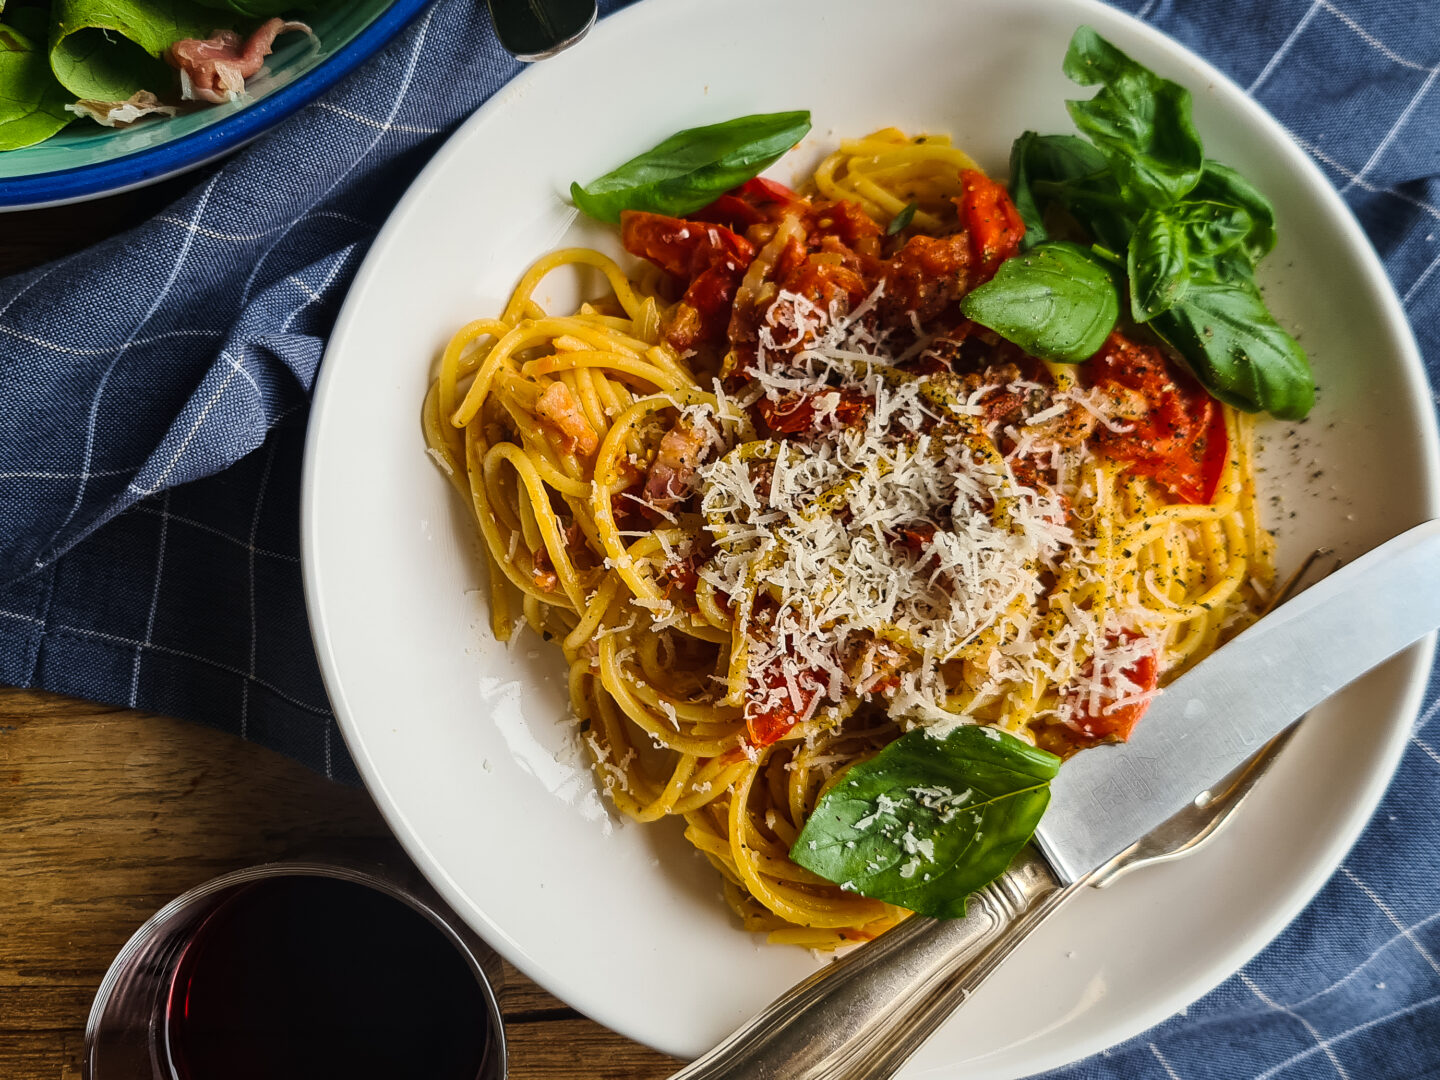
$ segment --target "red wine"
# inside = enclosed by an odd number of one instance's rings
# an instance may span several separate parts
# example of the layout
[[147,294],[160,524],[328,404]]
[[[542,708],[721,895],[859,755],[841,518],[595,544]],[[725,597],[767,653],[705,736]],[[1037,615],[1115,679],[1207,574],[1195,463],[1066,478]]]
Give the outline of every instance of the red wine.
[[322,877],[291,876],[269,879],[242,887],[206,918],[182,956],[171,989],[166,1017],[167,1043],[177,1076],[184,1080],[320,1080],[377,1077],[392,1080],[478,1080],[489,1040],[488,1001],[466,959],[435,925],[405,904],[366,886]]

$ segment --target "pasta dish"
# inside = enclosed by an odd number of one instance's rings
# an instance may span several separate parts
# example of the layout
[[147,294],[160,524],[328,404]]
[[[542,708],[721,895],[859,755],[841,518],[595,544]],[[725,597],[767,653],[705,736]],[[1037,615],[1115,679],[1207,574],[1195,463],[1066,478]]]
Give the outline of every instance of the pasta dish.
[[[797,190],[754,178],[684,215],[627,209],[619,221],[627,263],[578,247],[546,254],[525,273],[504,311],[461,328],[445,351],[422,413],[429,449],[470,506],[488,552],[493,634],[505,641],[523,624],[564,651],[573,711],[606,793],[633,820],[683,819],[687,839],[713,863],[743,924],[778,941],[823,948],[876,936],[909,910],[814,873],[790,856],[817,803],[852,768],[909,732],[981,726],[1060,756],[1126,737],[1159,687],[1253,620],[1272,587],[1271,543],[1257,516],[1251,415],[1216,399],[1146,330],[1123,319],[1082,362],[1055,362],[1022,347],[961,311],[965,298],[1019,262],[1027,227],[1009,194],[944,137],[887,130],[841,143]],[[559,270],[584,272],[605,287],[573,312],[545,312],[535,298],[541,280]],[[927,838],[896,837],[897,875],[927,874]],[[949,788],[910,789],[937,813],[963,797]]]

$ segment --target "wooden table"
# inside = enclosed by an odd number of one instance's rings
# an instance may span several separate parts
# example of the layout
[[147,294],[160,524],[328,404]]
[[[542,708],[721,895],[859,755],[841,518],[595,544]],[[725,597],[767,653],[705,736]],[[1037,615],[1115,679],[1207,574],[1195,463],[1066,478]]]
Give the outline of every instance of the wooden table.
[[[163,903],[198,883],[234,868],[274,858],[301,857],[320,848],[374,854],[399,850],[367,793],[333,784],[278,754],[201,725],[29,691],[0,688],[0,1078],[10,1080],[79,1080],[84,1025],[93,995],[114,955],[133,931]],[[498,991],[510,1046],[510,1076],[516,1080],[660,1080],[678,1063],[590,1022],[504,964]],[[194,177],[75,207],[0,216],[0,275],[94,243],[156,212],[193,183]]]

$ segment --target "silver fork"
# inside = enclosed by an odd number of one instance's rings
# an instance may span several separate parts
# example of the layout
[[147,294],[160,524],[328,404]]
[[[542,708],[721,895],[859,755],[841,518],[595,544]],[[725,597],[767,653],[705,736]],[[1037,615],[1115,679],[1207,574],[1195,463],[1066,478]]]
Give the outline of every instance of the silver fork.
[[[1003,877],[973,895],[964,919],[942,921],[916,916],[793,987],[704,1056],[673,1075],[670,1080],[884,1080],[892,1075],[946,1019],[972,994],[1019,942],[1085,886],[1104,888],[1136,868],[1181,857],[1217,836],[1295,732],[1298,720],[1224,778],[1150,834],[1100,868],[1068,886],[1060,887],[1044,860],[1031,848],[1024,849]],[[1266,611],[1290,597],[1325,550],[1314,551],[1267,605]],[[991,946],[1007,926],[1002,947]]]

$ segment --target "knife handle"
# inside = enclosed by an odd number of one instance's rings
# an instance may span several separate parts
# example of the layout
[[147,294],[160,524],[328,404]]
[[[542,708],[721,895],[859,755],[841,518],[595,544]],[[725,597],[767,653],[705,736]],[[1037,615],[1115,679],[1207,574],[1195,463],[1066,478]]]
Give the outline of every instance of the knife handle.
[[964,918],[942,921],[916,915],[796,985],[709,1052],[672,1076],[671,1080],[882,1080],[891,1076],[955,1009],[959,1008],[1008,954],[1076,890],[1062,885],[1039,852],[1027,846],[1000,877],[971,896]]

